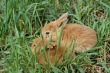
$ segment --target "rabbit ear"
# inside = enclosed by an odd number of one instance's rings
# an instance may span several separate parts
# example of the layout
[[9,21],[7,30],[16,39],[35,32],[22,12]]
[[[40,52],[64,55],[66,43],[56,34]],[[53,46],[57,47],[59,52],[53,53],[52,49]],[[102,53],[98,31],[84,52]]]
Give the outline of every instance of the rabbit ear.
[[58,21],[62,21],[62,22],[67,20],[68,16],[68,12],[66,13],[65,13],[59,17]]
[[62,25],[62,24],[66,24],[68,19],[67,20],[68,16],[68,12],[66,13],[65,13],[62,15],[56,20],[57,24],[58,27]]

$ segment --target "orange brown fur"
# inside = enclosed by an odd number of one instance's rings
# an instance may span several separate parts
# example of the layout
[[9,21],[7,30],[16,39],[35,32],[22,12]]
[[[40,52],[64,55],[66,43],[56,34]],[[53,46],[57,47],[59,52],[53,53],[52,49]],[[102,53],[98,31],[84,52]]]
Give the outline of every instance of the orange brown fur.
[[[47,48],[45,49],[46,53],[46,56],[43,51],[39,51],[42,50],[40,49],[44,47],[44,42],[45,41],[41,40],[41,38],[38,38],[34,39],[34,40],[31,47],[32,48],[32,52],[35,56],[35,53],[38,53],[38,61],[39,63],[44,65],[45,64],[54,63],[55,57],[56,54],[57,56],[56,60],[55,65],[59,65],[57,64],[60,63],[62,61],[63,55],[65,52],[66,54],[65,50],[60,47],[59,49],[58,47],[58,53],[56,53],[57,45],[52,47],[53,48]],[[37,46],[39,47],[36,47]],[[46,57],[46,58],[45,59],[45,57]]]
[[[42,34],[44,38],[44,39],[48,39],[49,40],[51,36],[51,39],[55,42],[57,42],[59,40],[61,29],[61,27],[63,27],[62,34],[61,44],[60,46],[64,48],[69,48],[70,46],[72,51],[72,45],[70,44],[75,44],[75,49],[73,49],[77,52],[84,52],[89,50],[95,46],[97,42],[97,38],[95,30],[94,30],[91,28],[87,26],[78,24],[72,24],[74,23],[69,24],[65,23],[65,21],[66,21],[68,16],[67,13],[64,14],[56,20],[51,22],[43,27],[42,30]],[[50,34],[45,34],[48,32]],[[64,25],[61,24],[64,23],[66,24],[62,24]]]
[[[42,29],[42,33],[43,37],[44,40],[41,39],[43,38],[38,39],[38,38],[35,39],[32,44],[32,49],[33,55],[36,51],[38,54],[38,59],[40,64],[44,64],[49,63],[48,59],[49,57],[52,64],[53,62],[55,57],[56,51],[56,47],[54,47],[59,45],[57,44],[59,40],[61,31],[62,33],[60,45],[60,47],[58,51],[57,63],[59,63],[60,60],[61,62],[62,56],[63,54],[66,54],[66,52],[64,52],[64,53],[63,52],[66,48],[66,51],[70,48],[70,51],[73,51],[73,44],[74,46],[74,52],[83,52],[87,51],[91,49],[95,46],[97,42],[97,38],[95,30],[93,30],[93,29],[89,27],[84,25],[76,24],[70,23],[72,24],[67,24],[65,21],[67,20],[68,14],[66,13],[64,14],[56,20],[51,22],[43,27]],[[47,45],[46,52],[46,59],[45,61],[44,55],[40,56],[40,50],[42,50],[45,45]],[[48,46],[47,43],[49,43],[50,38],[52,41]],[[50,56],[47,55],[50,54]],[[36,47],[37,46],[39,47]]]
[[[53,48],[54,43],[50,42],[52,43],[48,43],[47,39],[44,40],[43,38],[35,38],[32,42],[31,49],[32,47],[32,53],[34,54],[39,52],[45,48],[47,45],[47,48],[51,48],[49,49]],[[53,45],[50,45],[51,44]]]

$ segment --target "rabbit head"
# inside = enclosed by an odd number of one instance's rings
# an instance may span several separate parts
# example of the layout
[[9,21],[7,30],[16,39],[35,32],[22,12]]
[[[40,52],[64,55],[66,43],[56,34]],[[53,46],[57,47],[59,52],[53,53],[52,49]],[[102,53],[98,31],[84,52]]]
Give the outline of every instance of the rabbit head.
[[57,35],[56,36],[58,29],[59,31],[59,28],[65,24],[66,24],[67,19],[68,15],[68,13],[65,13],[62,15],[56,20],[49,23],[42,28],[42,34],[43,38],[50,40],[48,39],[50,39],[54,41],[56,39]]

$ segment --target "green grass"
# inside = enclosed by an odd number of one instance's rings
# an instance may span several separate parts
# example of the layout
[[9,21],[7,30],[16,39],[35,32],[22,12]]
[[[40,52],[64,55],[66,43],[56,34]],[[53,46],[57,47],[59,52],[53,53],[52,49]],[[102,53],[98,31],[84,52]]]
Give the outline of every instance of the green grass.
[[[4,72],[5,73],[50,73],[48,72],[57,73],[85,73],[86,70],[89,73],[88,68],[94,69],[91,71],[94,72],[97,66],[98,67],[102,69],[104,73],[109,73],[110,71],[110,60],[108,56],[106,55],[110,55],[110,1],[108,0],[5,0],[1,0],[4,2],[0,2],[0,6],[2,6],[0,9],[0,73]],[[49,69],[48,66],[43,66],[39,64],[37,64],[37,57],[32,55],[30,46],[31,46],[32,39],[33,39],[40,34],[40,27],[41,27],[47,22],[49,22],[58,18],[61,14],[66,13],[64,12],[69,12],[70,17],[69,22],[74,23],[78,23],[83,24],[89,26],[95,30],[96,30],[98,39],[98,43],[94,49],[88,52],[84,53],[79,53],[72,62],[68,59],[64,59],[64,61],[57,66],[51,65]]]

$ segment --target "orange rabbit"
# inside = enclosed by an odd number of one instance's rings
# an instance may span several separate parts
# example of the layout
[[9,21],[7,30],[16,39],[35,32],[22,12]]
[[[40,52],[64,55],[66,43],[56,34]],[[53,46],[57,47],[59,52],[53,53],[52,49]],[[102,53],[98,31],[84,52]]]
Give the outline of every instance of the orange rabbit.
[[65,13],[56,20],[49,23],[42,28],[42,34],[44,39],[47,39],[48,42],[50,39],[57,44],[58,41],[60,37],[60,36],[62,32],[60,47],[65,48],[71,48],[71,52],[73,48],[73,44],[74,46],[74,51],[77,52],[84,52],[89,50],[95,46],[97,42],[97,38],[95,30],[94,30],[91,28],[87,26],[78,24],[74,24],[72,23],[68,24],[66,23],[68,15],[68,13]]
[[[32,52],[33,54],[37,53],[38,55],[38,61],[39,63],[44,65],[45,64],[54,63],[55,57],[55,55],[57,55],[55,65],[58,65],[59,62],[62,61],[63,55],[63,53],[67,52],[63,49],[62,48],[58,48],[58,53],[56,54],[57,45],[54,46],[50,48],[45,48],[46,54],[47,55],[44,54],[43,49],[45,46],[46,41],[44,44],[44,40],[41,39],[43,38],[37,38],[33,40],[31,48],[32,48]],[[46,58],[45,59],[45,57],[46,57]]]
[[[50,49],[54,47],[55,46],[53,42],[50,43],[49,44],[47,39],[44,40],[44,39],[40,37],[35,39],[32,41],[31,49],[32,47],[32,53],[34,54],[39,52],[45,48],[47,45],[47,48],[51,48]],[[50,44],[51,44],[51,45],[50,46]]]

